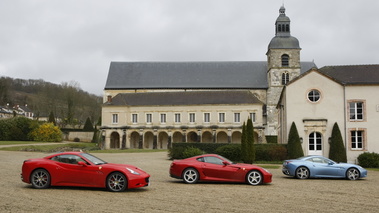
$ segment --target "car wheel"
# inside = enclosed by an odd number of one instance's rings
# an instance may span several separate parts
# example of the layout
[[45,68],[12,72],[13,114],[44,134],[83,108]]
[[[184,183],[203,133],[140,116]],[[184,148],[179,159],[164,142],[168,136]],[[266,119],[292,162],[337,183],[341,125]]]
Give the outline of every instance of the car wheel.
[[183,180],[185,183],[192,184],[197,182],[199,178],[199,174],[197,170],[193,168],[188,168],[184,170],[183,175]]
[[38,170],[33,171],[31,175],[31,183],[34,188],[40,189],[44,189],[49,187],[50,185],[51,179],[50,175],[48,171],[44,169],[36,169]]
[[299,179],[305,179],[309,178],[310,172],[309,174],[309,169],[305,167],[300,167],[296,169],[296,172],[295,177]]
[[107,180],[106,182],[108,190],[112,192],[119,192],[124,191],[127,187],[127,181],[126,177],[123,173],[119,172],[113,172],[115,173],[111,173],[107,178]]
[[359,179],[360,175],[359,171],[355,168],[351,168],[347,170],[346,174],[346,178],[350,180],[355,180]]
[[258,185],[262,183],[263,179],[262,175],[259,171],[255,170],[253,170],[249,172],[246,177],[247,181],[250,185]]

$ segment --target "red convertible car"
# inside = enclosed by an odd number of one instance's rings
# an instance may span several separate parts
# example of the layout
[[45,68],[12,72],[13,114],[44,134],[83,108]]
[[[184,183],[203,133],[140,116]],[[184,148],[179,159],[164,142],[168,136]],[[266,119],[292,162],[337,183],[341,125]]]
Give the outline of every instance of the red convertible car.
[[26,183],[31,183],[34,188],[41,189],[47,188],[50,186],[69,186],[106,188],[110,191],[115,192],[120,192],[126,189],[148,186],[150,175],[135,166],[124,164],[118,164],[108,163],[90,154],[82,152],[64,152],[51,155],[43,158],[31,159],[25,160],[23,163],[21,177],[22,181]]
[[253,185],[258,185],[264,183],[270,183],[272,180],[272,174],[267,170],[261,167],[250,164],[246,164],[234,163],[227,159],[219,155],[213,154],[207,154],[180,160],[174,160],[171,165],[170,170],[170,176],[174,178],[183,179],[184,182],[189,184],[198,182],[199,181],[210,181],[233,182],[244,182]]

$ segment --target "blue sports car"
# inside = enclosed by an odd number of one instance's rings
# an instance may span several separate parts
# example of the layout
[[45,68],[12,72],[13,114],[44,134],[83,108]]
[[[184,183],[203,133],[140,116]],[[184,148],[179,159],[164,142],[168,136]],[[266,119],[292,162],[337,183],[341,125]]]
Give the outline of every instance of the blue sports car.
[[282,172],[286,175],[295,177],[299,179],[316,178],[345,178],[351,180],[355,180],[361,178],[367,177],[367,170],[358,165],[345,163],[337,163],[329,159],[322,156],[306,156],[291,160],[285,160],[283,163]]

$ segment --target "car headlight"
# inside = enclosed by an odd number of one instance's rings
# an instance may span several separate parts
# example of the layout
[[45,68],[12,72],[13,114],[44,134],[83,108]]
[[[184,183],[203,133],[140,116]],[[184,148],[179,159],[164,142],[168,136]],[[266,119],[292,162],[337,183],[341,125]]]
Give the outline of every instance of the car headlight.
[[133,174],[137,175],[141,175],[139,173],[129,168],[126,168],[127,170]]

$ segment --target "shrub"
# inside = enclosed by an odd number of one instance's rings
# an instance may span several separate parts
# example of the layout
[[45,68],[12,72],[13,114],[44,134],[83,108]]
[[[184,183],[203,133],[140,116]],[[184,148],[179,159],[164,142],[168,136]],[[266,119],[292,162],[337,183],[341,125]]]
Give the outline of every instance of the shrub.
[[273,136],[269,135],[271,136],[265,136],[267,143],[275,143],[276,145],[277,141],[277,136]]
[[172,146],[169,150],[168,157],[169,155],[170,159],[183,159],[183,153],[185,149],[185,147],[179,146]]
[[187,158],[203,154],[203,151],[198,148],[194,147],[190,147],[186,148],[183,152],[183,158]]
[[[184,159],[183,153],[186,149],[190,147],[194,147],[199,149],[206,153],[213,153],[221,155],[233,161],[238,162],[243,162],[241,155],[237,156],[237,153],[242,151],[241,148],[241,144],[214,143],[172,143],[172,147],[169,150],[168,156],[172,159]],[[287,159],[287,144],[254,144],[256,151],[256,161],[281,161]]]
[[287,149],[285,144],[255,144],[256,150],[256,161],[281,161],[287,159]]
[[361,154],[360,154],[357,159],[358,159],[359,165],[366,168],[379,168],[379,154],[377,153],[371,152],[373,153],[365,152]]
[[52,123],[44,123],[37,128],[30,132],[29,135],[30,138],[35,141],[54,142],[62,141],[62,133],[60,129]]
[[24,117],[14,117],[12,118],[0,120],[0,140],[4,140],[15,141],[13,140],[21,141],[25,141],[29,139],[28,134],[32,129],[35,122],[35,121],[29,119]]
[[293,122],[290,129],[288,140],[288,147],[287,145],[288,153],[288,157],[291,159],[295,159],[304,156],[304,155],[301,144],[300,139],[295,123]]
[[215,151],[215,153],[225,157],[232,161],[241,161],[241,145],[239,144],[228,144],[230,145],[226,145],[218,147]]
[[86,120],[85,124],[83,128],[84,131],[94,131],[94,127],[93,126],[90,118],[88,117]]
[[345,147],[343,143],[343,139],[338,125],[336,122],[333,127],[331,139],[329,154],[329,158],[337,162],[347,162],[347,158],[346,151]]
[[254,144],[254,129],[253,124],[251,119],[249,118],[247,121],[246,130],[247,144],[246,149],[247,147],[247,159],[244,160],[245,164],[246,163],[252,164],[255,161],[256,157],[256,152]]

